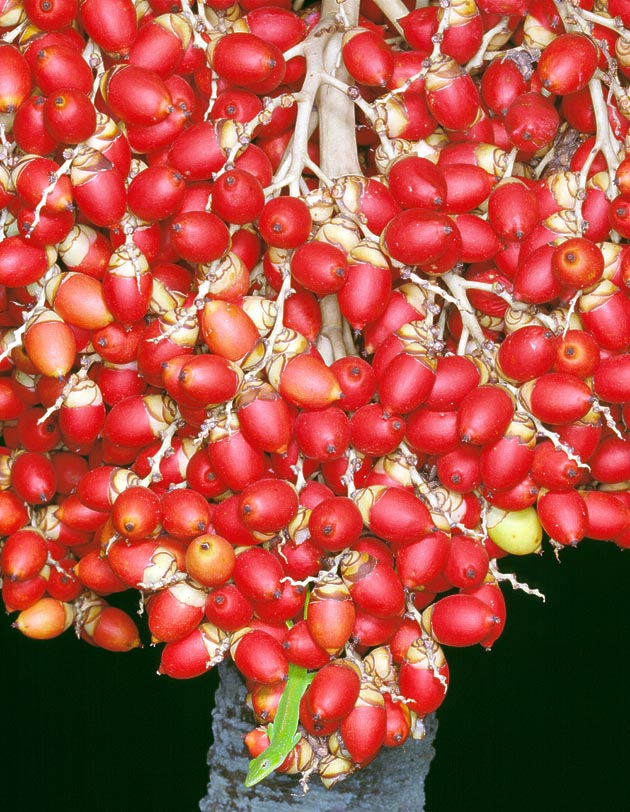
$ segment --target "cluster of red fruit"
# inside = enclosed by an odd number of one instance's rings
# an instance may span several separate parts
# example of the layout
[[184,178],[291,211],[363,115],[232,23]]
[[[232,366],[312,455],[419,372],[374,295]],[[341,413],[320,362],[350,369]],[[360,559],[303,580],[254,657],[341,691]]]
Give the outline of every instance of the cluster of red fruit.
[[245,677],[258,726],[246,739],[253,757],[264,751],[291,664],[316,674],[299,704],[299,738],[280,770],[318,774],[327,786],[422,731],[421,719],[441,704],[450,678],[442,646],[492,645],[504,628],[505,607],[496,559],[539,551],[544,531],[556,549],[591,537],[630,546],[630,174],[625,154],[630,116],[630,10],[625,0],[455,0],[416,7],[401,0],[328,0],[304,10],[287,0],[213,0],[191,4],[185,0],[0,0],[0,426],[0,514],[2,598],[18,629],[31,638],[50,639],[72,626],[83,640],[116,652],[141,645],[136,622],[105,598],[128,589],[140,593],[152,642],[163,644],[160,672],[179,679],[198,676],[229,655]]

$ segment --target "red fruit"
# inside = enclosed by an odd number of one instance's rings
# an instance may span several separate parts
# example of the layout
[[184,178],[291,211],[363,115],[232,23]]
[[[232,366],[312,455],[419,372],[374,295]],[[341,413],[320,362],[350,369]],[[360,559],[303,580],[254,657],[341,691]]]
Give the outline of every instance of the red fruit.
[[388,187],[374,178],[365,179],[360,176],[351,175],[338,181],[340,195],[339,199],[342,210],[361,219],[372,233],[379,235],[389,220],[399,212],[400,208]]
[[[222,136],[217,125],[207,121],[196,123],[184,130],[176,137],[168,154],[168,162],[189,181],[200,181],[210,179],[214,173],[220,170],[225,163],[226,155]],[[228,138],[227,148],[230,145]]]
[[327,552],[338,552],[350,546],[358,539],[363,527],[363,521],[360,512],[352,500],[347,497],[339,496],[331,496],[318,503],[311,511],[308,522],[310,536],[313,542]]
[[306,242],[310,234],[312,223],[310,211],[305,202],[299,198],[282,196],[268,200],[260,214],[258,225],[260,233],[267,244],[279,248],[296,248]]
[[380,401],[384,409],[390,413],[399,414],[405,414],[415,409],[423,403],[431,392],[435,379],[435,374],[431,366],[429,359],[422,355],[415,356],[409,352],[403,351],[394,357],[385,368],[379,378],[378,388]]
[[187,679],[202,675],[225,656],[224,650],[218,645],[224,637],[224,633],[211,623],[203,623],[184,638],[164,645],[158,673],[167,675],[177,679]]
[[509,58],[504,57],[492,60],[483,73],[480,88],[482,97],[488,109],[497,116],[504,117],[513,101],[529,89],[529,83],[525,78],[516,61]]
[[118,540],[109,546],[107,553],[107,560],[115,575],[130,587],[137,589],[149,589],[156,584],[161,584],[176,571],[183,571],[185,559],[185,548],[179,543],[172,539],[164,539],[139,540],[131,542],[124,540]]
[[343,286],[348,269],[348,265],[343,251],[329,243],[317,240],[313,240],[297,248],[291,259],[291,273],[297,282],[308,290],[318,295],[326,295],[337,292]]
[[456,587],[460,589],[467,589],[476,587],[481,585],[487,575],[489,564],[488,554],[483,544],[478,540],[471,537],[455,534],[451,539],[449,556],[443,570],[444,576]]
[[[255,614],[261,621],[276,625],[280,628],[282,624],[291,621],[297,617],[302,617],[306,596],[304,588],[300,585],[295,585],[286,580],[281,585],[281,593],[278,598],[271,601],[255,601],[253,605]],[[284,637],[280,642],[284,643]]]
[[398,262],[409,265],[422,265],[434,262],[440,258],[448,248],[451,236],[457,227],[447,215],[418,208],[409,208],[396,215],[384,229],[381,235],[381,247],[384,252]]
[[62,88],[53,92],[46,101],[43,108],[44,124],[51,136],[60,143],[71,144],[79,144],[92,136],[97,126],[96,110],[88,95],[74,88]]
[[160,505],[162,527],[166,533],[176,538],[191,539],[207,531],[211,518],[211,509],[205,496],[192,490],[178,488],[166,492],[161,496]]
[[551,144],[559,127],[560,119],[552,101],[537,92],[532,91],[521,95],[513,101],[507,111],[504,121],[507,133],[513,146],[525,153],[531,154]]
[[279,392],[289,402],[301,408],[312,409],[323,409],[338,400],[341,395],[341,389],[334,373],[321,359],[307,354],[301,354],[290,359],[280,375]]
[[247,485],[262,477],[265,467],[265,460],[263,452],[249,443],[241,431],[233,431],[225,436],[213,442],[208,448],[211,467],[225,484],[233,491],[240,491]]
[[[508,490],[494,491],[489,490],[485,486],[481,488],[481,494],[489,503],[504,510],[515,511],[522,510],[534,504],[536,500],[539,489],[535,480],[531,475],[527,475],[514,487]],[[498,553],[494,557],[497,557]]]
[[431,113],[442,126],[450,130],[465,130],[473,125],[478,115],[480,102],[479,93],[471,77],[465,69],[448,56],[443,56],[434,60],[425,78],[426,100]]
[[212,189],[212,211],[224,220],[231,223],[242,224],[254,221],[260,214],[265,204],[265,199],[262,186],[258,179],[249,172],[240,168],[236,168],[223,173],[214,183]]
[[440,706],[444,699],[448,688],[449,670],[444,654],[440,646],[432,640],[426,641],[419,637],[409,645],[400,666],[399,677],[400,693],[410,701],[408,706],[422,718],[428,714],[433,712]]
[[534,191],[518,178],[509,178],[501,181],[493,188],[488,200],[488,221],[495,233],[501,238],[508,240],[522,240],[530,234],[539,221],[539,209],[537,199]]
[[423,613],[423,622],[430,622],[431,634],[440,644],[461,647],[480,643],[492,632],[494,624],[498,622],[492,610],[488,604],[471,595],[461,593],[441,598]]
[[364,522],[374,534],[393,544],[411,544],[433,530],[434,524],[430,512],[423,502],[412,493],[397,487],[388,487],[377,485],[360,489],[352,495],[364,518]]
[[54,43],[47,46],[33,49],[31,67],[35,83],[42,93],[48,96],[63,88],[69,88],[76,89],[86,94],[90,93],[93,81],[92,71],[87,61],[83,59],[81,52],[72,45],[60,43]]
[[300,450],[306,458],[319,461],[326,461],[339,458],[344,454],[350,442],[350,426],[348,418],[343,410],[335,406],[330,406],[316,411],[301,411],[295,421],[295,436]]
[[622,403],[630,401],[630,353],[621,353],[617,355],[613,355],[603,359],[595,371],[593,379],[594,391],[598,397],[610,403]]
[[247,679],[266,684],[270,684],[285,680],[288,673],[288,662],[281,645],[276,639],[262,630],[254,629],[249,629],[231,645],[230,652],[235,665]]
[[368,362],[357,356],[344,356],[334,361],[330,366],[331,371],[335,374],[342,391],[339,405],[346,411],[354,411],[370,401],[376,389],[376,377],[372,367]]
[[28,523],[28,513],[25,503],[12,491],[8,490],[0,491],[0,535],[7,537],[19,530]]
[[9,287],[20,287],[24,285],[30,285],[44,275],[52,258],[50,251],[43,247],[33,245],[21,235],[11,235],[0,243],[0,284]]
[[372,615],[385,618],[402,615],[405,607],[405,599],[403,586],[392,566],[381,560],[377,559],[366,553],[352,551],[345,554],[340,563],[340,572],[344,582],[348,587],[352,598],[358,608]]
[[116,116],[122,119],[127,125],[146,126],[157,124],[168,116],[172,103],[172,98],[168,88],[158,74],[152,71],[129,64],[118,64],[106,71],[101,81],[101,92],[106,103]]
[[514,405],[508,393],[499,386],[489,385],[484,385],[473,390],[465,396],[458,410],[457,419],[458,434],[462,441],[478,445],[485,445],[499,439],[505,432],[514,415]]
[[424,404],[425,408],[438,411],[445,411],[457,408],[467,393],[477,386],[480,380],[479,370],[468,357],[456,355],[446,355],[438,358],[433,386]]
[[449,489],[457,493],[468,493],[477,488],[481,481],[480,466],[480,456],[481,450],[477,447],[460,443],[457,447],[445,454],[439,456],[436,463],[437,471],[440,482]]
[[591,468],[591,476],[600,482],[612,484],[624,482],[630,478],[630,446],[626,440],[613,435],[602,440],[589,460],[589,464]]
[[577,491],[584,500],[587,508],[588,519],[585,537],[600,540],[611,540],[627,531],[630,525],[630,509],[623,501],[612,493],[600,491]]
[[79,148],[79,152],[73,161],[70,174],[74,198],[81,213],[92,225],[110,227],[118,223],[124,215],[126,207],[126,192],[123,176],[114,165],[105,155],[93,148],[84,145]]
[[449,537],[440,530],[430,534],[425,535],[417,541],[403,546],[396,552],[396,570],[401,581],[406,588],[413,590],[421,589],[436,578],[443,569],[449,557],[450,543]]
[[392,636],[389,641],[389,647],[392,654],[393,661],[397,664],[402,663],[410,646],[421,637],[422,631],[420,625],[415,619],[408,618],[404,618],[397,630]]
[[348,715],[354,706],[359,696],[361,681],[356,668],[352,663],[341,660],[337,660],[324,666],[317,672],[305,694],[305,705],[311,713],[311,719],[316,722],[320,721],[339,721]]
[[38,530],[22,529],[12,533],[6,539],[0,555],[0,567],[2,574],[12,581],[25,581],[35,577],[47,562],[48,550],[45,537]]
[[207,594],[205,590],[186,581],[182,581],[166,588],[151,596],[148,603],[148,624],[154,642],[171,642],[185,637],[196,628],[203,618]]
[[129,586],[116,576],[109,564],[108,559],[102,556],[100,550],[95,549],[84,554],[74,566],[74,571],[83,585],[98,595],[106,595],[127,590]]
[[268,601],[280,597],[282,589],[280,581],[284,574],[282,566],[278,560],[267,550],[256,546],[243,551],[237,556],[233,576],[235,584],[247,599],[251,601]]
[[502,633],[505,626],[506,618],[506,606],[502,591],[498,583],[489,575],[486,580],[479,586],[465,589],[465,594],[471,595],[486,603],[493,612],[495,620],[494,627],[485,639],[481,640],[481,645],[488,651]]
[[235,584],[229,583],[214,589],[208,596],[204,609],[206,617],[220,628],[229,632],[236,631],[247,626],[252,619],[254,611],[253,603],[249,602]]
[[21,611],[29,608],[39,601],[45,595],[50,575],[50,568],[47,564],[38,574],[33,577],[23,581],[12,581],[4,578],[1,592],[6,612],[10,613],[16,611]]
[[293,431],[293,417],[287,404],[281,396],[267,384],[263,384],[261,387],[245,392],[239,397],[237,413],[241,431],[250,444],[268,452],[282,453],[286,450]]
[[131,0],[122,0],[118,2],[111,0],[87,0],[81,4],[81,22],[87,33],[100,47],[109,52],[126,52],[135,38],[137,30],[137,20],[134,6]]
[[520,301],[532,304],[541,304],[552,301],[558,297],[563,291],[562,285],[552,271],[552,259],[555,251],[551,245],[545,244],[524,255],[520,255],[514,279],[513,293],[516,299]]
[[354,80],[361,84],[372,87],[385,87],[391,77],[394,67],[394,59],[392,51],[381,35],[371,29],[354,28],[345,32],[342,44],[342,57],[345,65]]
[[192,263],[210,263],[222,256],[229,249],[230,243],[229,233],[223,221],[214,214],[203,211],[190,211],[178,215],[171,220],[170,230],[173,247],[181,258]]
[[556,344],[556,356],[553,369],[558,372],[569,373],[583,379],[591,378],[600,364],[600,348],[594,337],[589,333],[583,330],[569,330],[558,338]]
[[563,95],[576,92],[587,86],[597,67],[599,56],[599,50],[592,39],[585,34],[577,33],[566,33],[558,36],[546,45],[540,57],[537,67],[537,73],[543,87],[551,94]]
[[342,313],[354,329],[362,329],[366,323],[376,320],[385,309],[390,296],[392,279],[390,270],[386,267],[379,267],[366,263],[355,263],[349,265],[345,282],[337,294],[340,309]]
[[575,545],[585,537],[588,527],[588,514],[586,505],[579,493],[572,489],[564,492],[545,491],[539,495],[536,507],[539,518],[544,530],[553,541],[565,545]]
[[123,491],[116,499],[112,508],[112,520],[114,528],[118,534],[124,537],[134,539],[152,535],[159,526],[160,514],[160,499],[153,491],[146,487],[135,486]]
[[386,733],[383,742],[383,747],[394,747],[401,746],[407,740],[411,730],[411,726],[410,713],[407,705],[402,702],[392,699],[389,694],[383,694],[386,714]]
[[601,284],[589,291],[585,291],[578,301],[578,310],[581,321],[584,327],[596,340],[603,349],[610,350],[614,352],[623,352],[630,344],[630,298],[620,290],[618,290],[604,279]]
[[355,411],[350,420],[350,434],[352,446],[361,453],[376,456],[383,456],[392,452],[398,447],[405,433],[405,422],[399,414],[392,414],[379,403],[366,403]]
[[441,167],[446,183],[446,197],[442,205],[442,211],[452,214],[462,214],[478,207],[485,201],[495,184],[494,176],[489,174],[481,167],[470,164],[448,163]]
[[330,661],[330,655],[315,643],[308,629],[307,621],[303,619],[295,623],[287,632],[283,646],[285,654],[290,662],[310,670],[319,670]]
[[107,414],[103,426],[103,437],[121,446],[139,448],[149,444],[159,436],[160,432],[167,428],[174,416],[172,412],[173,403],[171,399],[161,395],[150,395],[141,396],[132,396],[115,403]]
[[102,529],[107,521],[109,512],[97,510],[92,510],[81,503],[77,496],[73,493],[66,497],[56,511],[56,518],[67,528],[73,531],[81,533],[93,533]]
[[594,242],[582,237],[568,238],[555,248],[552,260],[552,271],[563,286],[578,289],[590,287],[600,281],[604,270],[604,259],[600,249]]
[[439,167],[427,159],[416,156],[406,156],[394,162],[390,167],[388,177],[390,189],[396,200],[403,208],[412,208],[419,207],[427,209],[439,209],[446,198],[446,180]]
[[133,177],[127,191],[129,209],[140,219],[150,221],[163,220],[175,214],[179,209],[184,197],[185,185],[183,178],[179,172],[168,166],[149,166]]
[[31,76],[28,63],[16,46],[3,42],[0,45],[0,113],[7,114],[14,113],[27,98],[31,89]]
[[173,14],[161,14],[157,18],[140,27],[129,49],[129,63],[155,72],[163,78],[167,78],[180,66],[186,45],[190,41],[192,33],[190,23],[181,16]]
[[194,538],[186,548],[186,557],[185,562],[186,570],[193,580],[205,587],[216,587],[225,584],[230,578],[234,569],[236,559],[232,545],[221,536],[209,533]]
[[212,50],[211,59],[213,69],[223,78],[232,84],[245,87],[258,94],[267,94],[276,89],[283,81],[286,69],[286,64],[281,51],[276,45],[254,34],[237,32],[221,37]]
[[244,123],[250,121],[262,111],[263,107],[261,99],[249,90],[233,87],[231,87],[218,94],[210,111],[210,116],[213,120],[219,118],[227,118]]
[[424,308],[424,300],[417,297],[417,287],[404,285],[392,292],[384,312],[373,322],[368,323],[363,331],[366,354],[373,354],[383,342],[407,322],[424,318],[423,312]]
[[200,321],[200,327],[203,338],[210,351],[233,361],[238,361],[251,351],[260,337],[257,327],[250,317],[236,304],[219,300],[213,300],[206,304],[201,314]]
[[[206,354],[201,355],[185,355],[181,357],[182,362],[175,374],[177,387],[186,398],[191,400],[191,405],[197,405],[209,408],[226,401],[230,401],[237,393],[242,381],[242,376],[240,368],[230,361],[221,356]],[[171,361],[176,362],[177,357]]]
[[11,466],[11,485],[20,498],[32,505],[45,504],[52,500],[56,491],[57,483],[57,475],[49,456],[41,453],[25,451],[17,455]]
[[504,436],[494,443],[486,445],[482,448],[479,460],[479,471],[484,485],[491,490],[507,490],[515,486],[524,479],[530,469],[534,455],[534,449],[530,446],[516,437]]
[[360,693],[357,703],[350,713],[342,721],[340,725],[340,733],[354,763],[361,765],[366,764],[376,756],[384,742],[387,728],[387,718],[382,695],[374,686],[365,686]]
[[355,611],[354,604],[347,588],[341,579],[335,578],[323,584],[315,587],[311,593],[306,620],[309,631],[315,642],[329,654],[334,655],[338,654],[350,639],[355,619]]
[[133,650],[141,645],[137,627],[133,619],[122,610],[116,607],[109,606],[103,601],[94,604],[89,607],[82,619],[81,628],[81,638],[85,641],[109,651],[122,652]]
[[554,425],[574,422],[585,416],[590,410],[592,403],[592,391],[586,383],[570,373],[556,372],[550,372],[541,376],[533,383],[529,396],[529,402],[533,414],[544,422]]
[[525,325],[506,336],[499,348],[498,357],[501,372],[509,379],[520,382],[534,379],[548,371],[553,364],[556,356],[556,338],[552,332],[540,325]]
[[45,155],[52,152],[58,144],[46,129],[44,124],[43,109],[46,100],[46,96],[35,94],[26,99],[18,108],[15,114],[12,132],[16,143],[24,152],[40,155]]
[[246,486],[239,495],[239,514],[245,525],[252,531],[262,533],[275,533],[286,527],[296,514],[298,507],[298,497],[295,488],[285,480],[272,478],[263,478]]
[[47,452],[52,451],[60,442],[61,436],[56,415],[50,415],[43,419],[45,413],[43,407],[31,407],[25,410],[22,403],[21,412],[17,420],[17,431],[21,445],[26,451]]
[[571,489],[578,484],[580,476],[580,470],[576,461],[570,458],[566,451],[561,448],[555,448],[551,440],[545,440],[537,444],[534,453],[531,469],[532,477],[539,486],[555,491],[565,491]]
[[68,629],[75,617],[75,610],[72,604],[61,601],[48,597],[43,597],[31,606],[21,611],[13,625],[27,637],[39,640],[47,640],[58,636]]
[[402,615],[392,615],[385,617],[379,617],[358,607],[357,606],[355,621],[352,632],[351,639],[354,645],[368,648],[385,644],[395,632],[402,621]]

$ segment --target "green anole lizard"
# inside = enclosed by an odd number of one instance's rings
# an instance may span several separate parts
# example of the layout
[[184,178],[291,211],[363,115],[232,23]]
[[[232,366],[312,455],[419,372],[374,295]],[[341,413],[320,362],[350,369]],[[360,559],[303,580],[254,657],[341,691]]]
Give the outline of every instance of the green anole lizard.
[[280,766],[290,752],[300,740],[301,736],[297,731],[300,702],[307,688],[314,677],[314,673],[309,673],[305,668],[289,663],[288,679],[277,708],[275,722],[268,725],[268,732],[270,743],[266,749],[250,762],[244,785],[250,787],[264,779]]

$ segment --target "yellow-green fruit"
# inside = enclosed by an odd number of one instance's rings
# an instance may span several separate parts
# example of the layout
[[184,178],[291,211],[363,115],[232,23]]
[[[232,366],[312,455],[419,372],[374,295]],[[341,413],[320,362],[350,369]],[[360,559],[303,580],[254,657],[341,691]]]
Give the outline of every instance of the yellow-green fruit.
[[506,552],[517,555],[524,555],[540,551],[543,532],[535,507],[529,507],[519,511],[510,511],[491,506],[487,514],[487,525],[488,535],[493,542]]

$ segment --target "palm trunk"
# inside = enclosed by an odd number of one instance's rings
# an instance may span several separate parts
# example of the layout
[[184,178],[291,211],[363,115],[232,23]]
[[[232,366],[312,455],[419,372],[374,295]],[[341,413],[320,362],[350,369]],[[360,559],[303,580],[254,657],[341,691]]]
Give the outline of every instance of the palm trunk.
[[252,713],[244,703],[246,688],[233,663],[226,662],[219,665],[220,681],[215,697],[213,716],[214,742],[208,753],[209,774],[208,793],[200,802],[200,812],[289,812],[294,809],[303,812],[371,812],[381,809],[390,812],[424,812],[424,784],[430,763],[435,753],[433,746],[437,723],[433,714],[425,719],[426,733],[424,740],[410,740],[401,747],[382,750],[373,762],[327,790],[315,774],[308,785],[308,792],[304,795],[296,776],[273,775],[249,789],[244,784],[249,758],[242,738],[254,725]]

